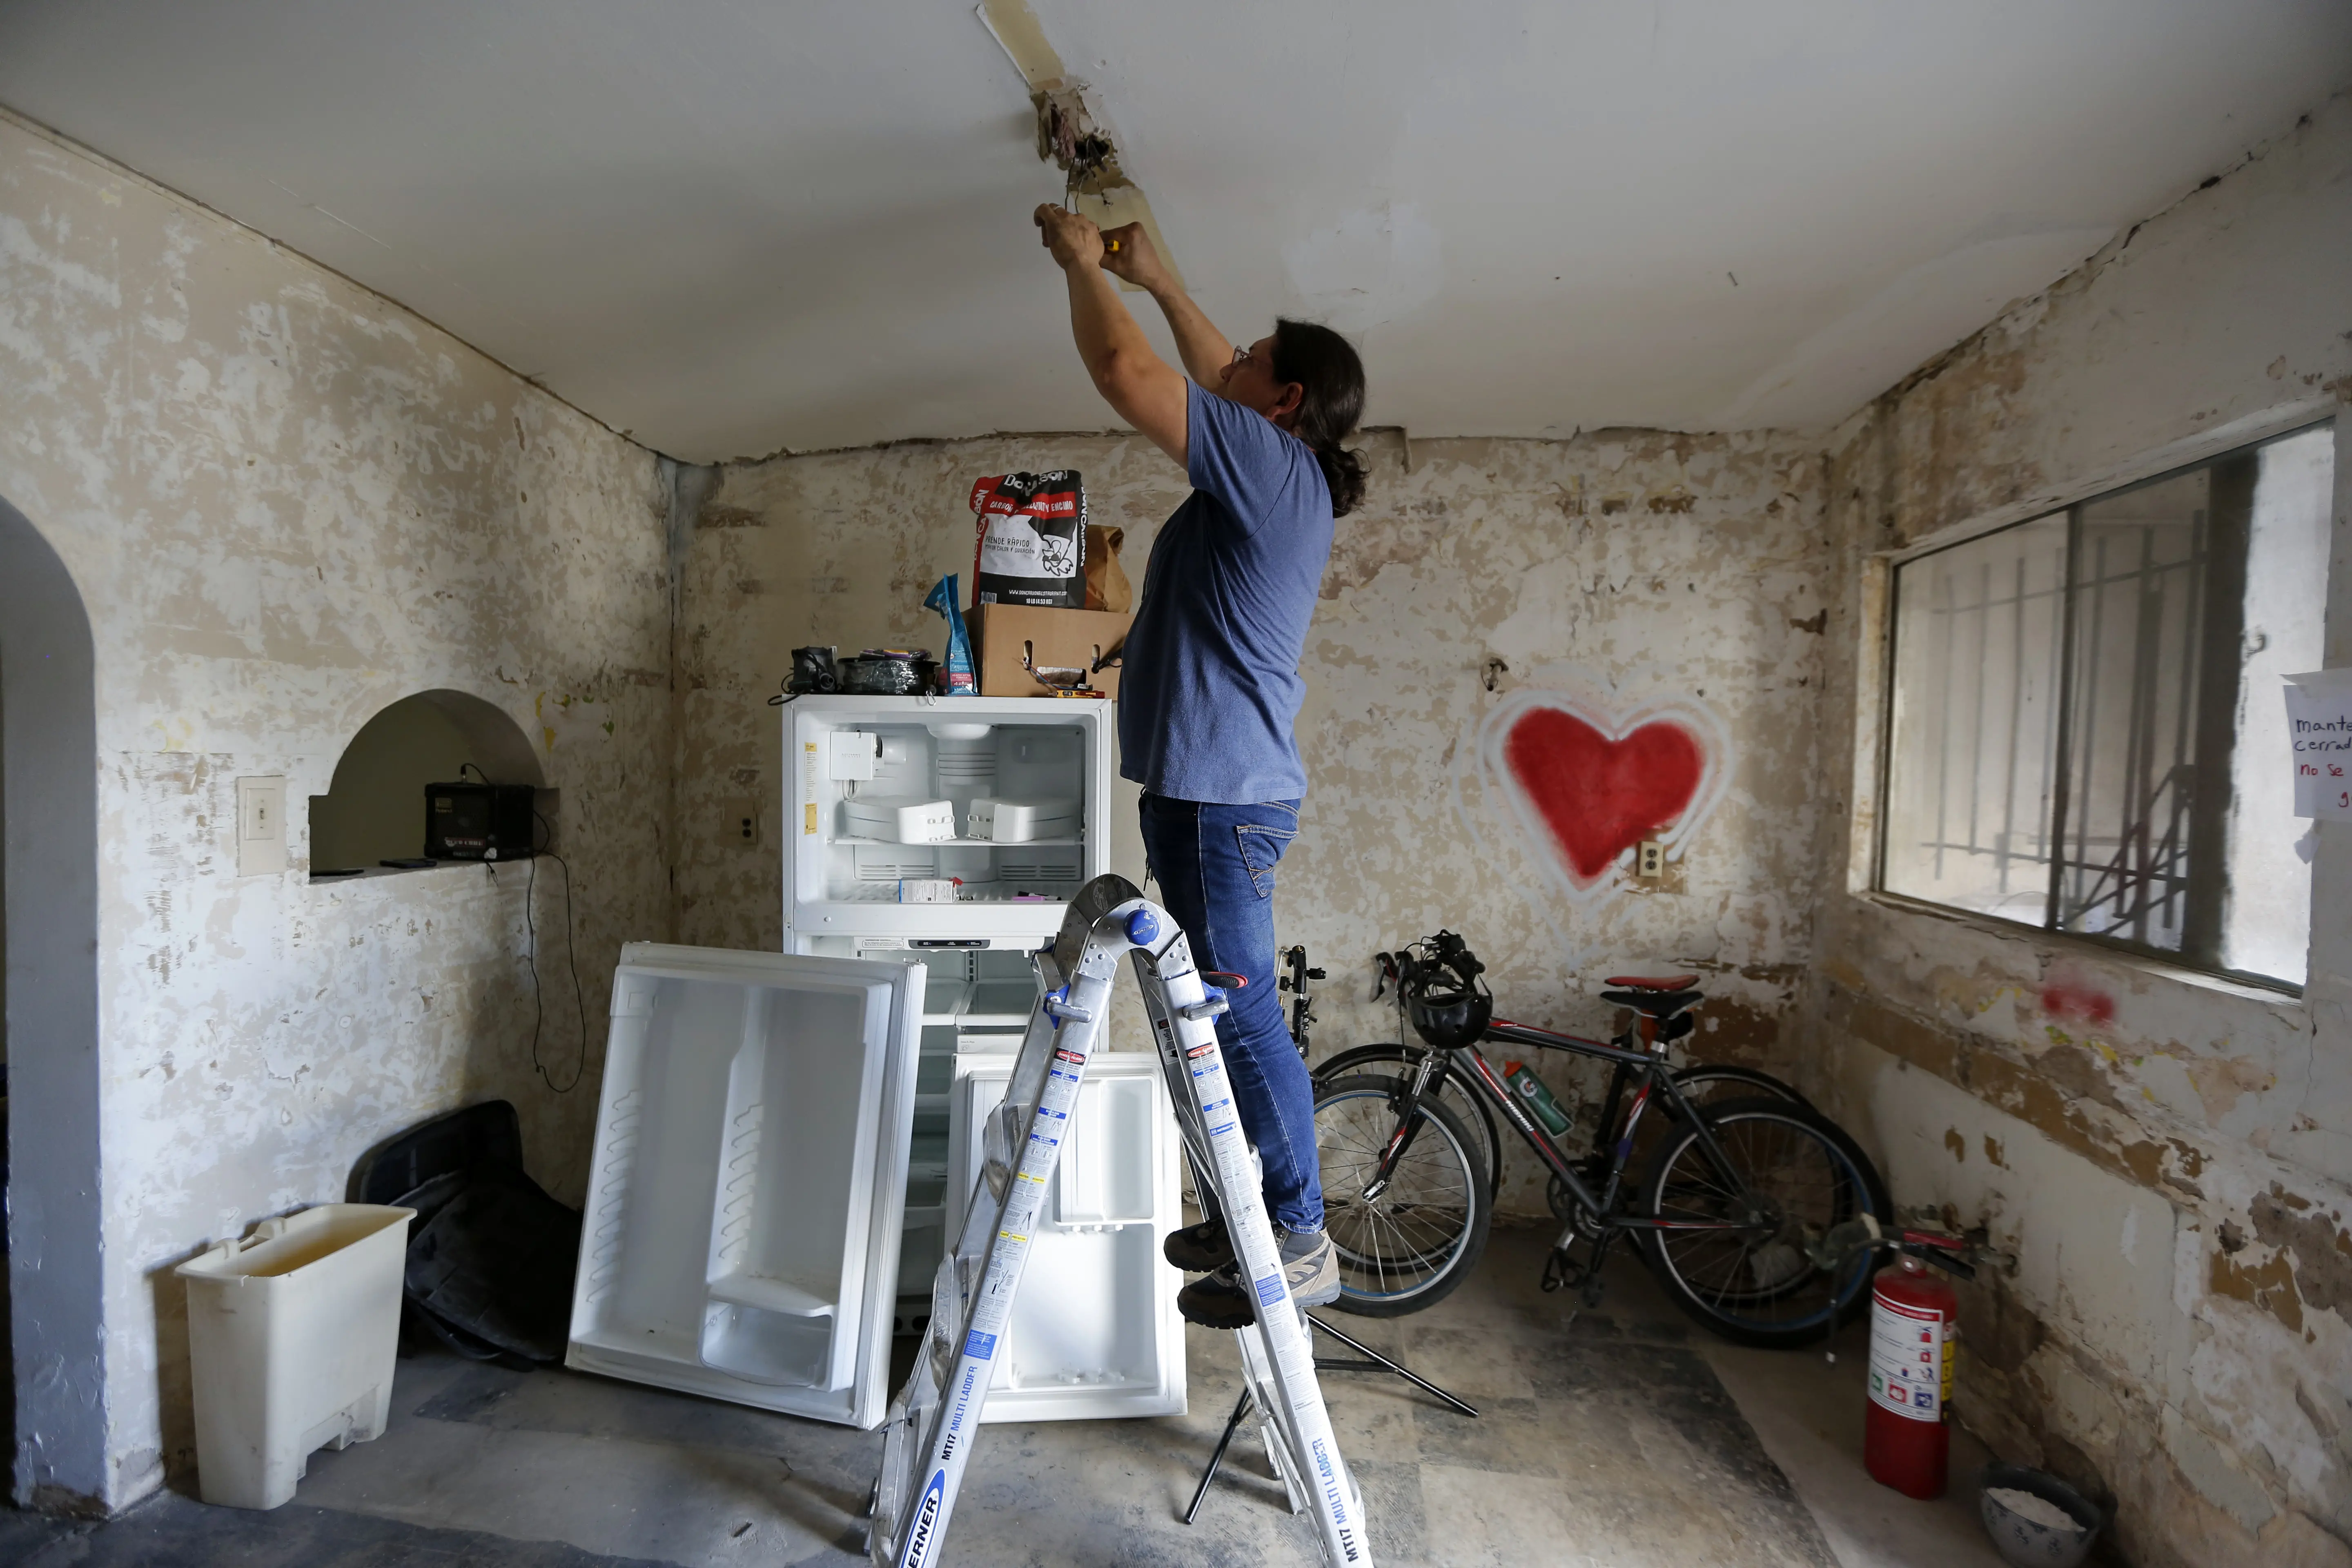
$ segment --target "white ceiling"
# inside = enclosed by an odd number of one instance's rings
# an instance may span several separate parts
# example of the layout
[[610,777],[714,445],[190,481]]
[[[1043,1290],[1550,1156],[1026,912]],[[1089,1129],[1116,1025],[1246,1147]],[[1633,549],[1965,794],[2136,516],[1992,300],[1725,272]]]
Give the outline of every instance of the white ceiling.
[[[1360,336],[1373,384],[1369,420],[1426,434],[1559,434],[1612,424],[1708,428],[1828,424],[2318,104],[2352,76],[2352,5],[2335,0],[2041,0],[1488,3],[1034,0],[1045,31],[1072,71],[1089,79],[1200,300],[1244,342],[1279,311],[1317,315]],[[765,5],[716,0],[0,0],[0,100],[384,292],[652,447],[691,460],[1002,429],[1099,428],[1108,421],[1068,347],[1062,292],[1026,216],[1060,181],[1034,157],[1024,85],[965,0]]]

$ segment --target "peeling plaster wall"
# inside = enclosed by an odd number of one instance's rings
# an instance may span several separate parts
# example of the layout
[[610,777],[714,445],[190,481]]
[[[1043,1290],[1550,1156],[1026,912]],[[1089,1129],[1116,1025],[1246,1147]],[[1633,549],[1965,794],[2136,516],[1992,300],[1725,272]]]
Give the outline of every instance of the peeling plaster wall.
[[[2219,182],[2145,223],[2043,295],[2021,303],[1850,422],[1832,458],[1828,511],[1841,553],[1832,613],[1820,862],[1851,868],[1818,918],[1803,1027],[1837,1072],[1838,1111],[1881,1152],[1897,1202],[1937,1204],[2019,1256],[2017,1273],[1964,1288],[1966,1343],[1957,1408],[2005,1455],[2042,1463],[2120,1503],[2118,1538],[2142,1564],[2352,1563],[2352,833],[2324,824],[2315,874],[2312,984],[2301,1000],[2189,977],[2082,946],[1901,908],[1867,898],[1887,574],[1880,557],[1944,530],[2020,518],[2301,419],[2341,412],[2352,375],[2352,103],[2340,97]],[[2339,418],[2328,665],[2352,664],[2352,576],[2345,567],[2352,422]]]
[[[1594,1032],[1614,1024],[1593,983],[1623,966],[1684,963],[1708,973],[1708,1024],[1696,1055],[1778,1060],[1803,963],[1811,889],[1824,572],[1820,456],[1805,445],[1769,436],[1700,437],[1607,431],[1571,441],[1412,441],[1382,432],[1367,438],[1375,468],[1364,510],[1342,521],[1304,659],[1309,691],[1297,731],[1310,779],[1299,837],[1281,867],[1278,930],[1331,973],[1319,992],[1317,1055],[1398,1036],[1391,1004],[1370,1005],[1375,953],[1446,925],[1465,932],[1486,962],[1508,1016]],[[1070,467],[1084,472],[1093,521],[1126,528],[1125,565],[1139,584],[1156,530],[1188,491],[1178,468],[1139,438],[1072,436],[905,445],[732,466],[702,512],[688,558],[680,637],[680,941],[772,948],[780,942],[778,710],[765,704],[801,643],[940,647],[941,623],[919,604],[940,574],[971,571],[971,481],[985,473]],[[1563,691],[1612,711],[1663,696],[1701,700],[1726,722],[1727,794],[1661,891],[1568,901],[1479,769],[1479,725],[1515,692]],[[1601,1079],[1561,1059],[1539,1064],[1564,1100],[1598,1100]],[[1140,878],[1131,789],[1114,806],[1117,865]],[[730,843],[736,799],[761,801],[769,841],[754,849]],[[1507,1207],[1545,1212],[1529,1160],[1507,1173]]]
[[[605,990],[620,941],[667,935],[669,909],[659,829],[671,754],[667,577],[657,460],[415,317],[241,228],[17,122],[0,119],[0,492],[47,537],[81,590],[97,645],[107,1469],[96,1502],[121,1508],[192,1459],[180,1260],[269,1215],[342,1196],[354,1162],[370,1145],[434,1112],[494,1095],[518,1103],[534,1170],[561,1197],[578,1200],[593,1118]],[[562,804],[559,833],[572,867],[590,1056],[583,1092],[559,1100],[532,1073],[532,988],[523,963],[526,868],[451,868],[314,886],[307,879],[303,802],[325,791],[342,745],[381,708],[413,690],[469,691],[500,707],[527,734]],[[232,833],[237,776],[285,775],[294,871],[239,878]],[[564,962],[560,872],[545,863],[537,893],[548,1058],[560,1082],[571,1075],[580,1028]],[[48,1481],[32,1433],[17,1483],[23,1494]]]

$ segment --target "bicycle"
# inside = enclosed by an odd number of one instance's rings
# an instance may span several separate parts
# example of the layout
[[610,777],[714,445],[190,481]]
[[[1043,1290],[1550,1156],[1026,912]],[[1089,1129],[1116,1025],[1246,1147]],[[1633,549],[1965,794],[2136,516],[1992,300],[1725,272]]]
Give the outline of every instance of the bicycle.
[[[1631,1236],[1671,1299],[1685,1312],[1735,1342],[1785,1348],[1812,1342],[1867,1300],[1868,1259],[1842,1261],[1822,1250],[1825,1236],[1864,1216],[1890,1226],[1895,1213],[1875,1167],[1843,1131],[1801,1100],[1758,1096],[1701,1105],[1685,1094],[1664,1058],[1664,1042],[1688,1032],[1689,1010],[1702,999],[1692,975],[1612,977],[1602,999],[1634,1010],[1638,1048],[1496,1020],[1480,963],[1457,934],[1443,931],[1399,955],[1399,984],[1408,1019],[1427,1047],[1406,1077],[1354,1072],[1324,1084],[1315,1106],[1328,1229],[1342,1259],[1341,1310],[1391,1317],[1425,1309],[1458,1287],[1482,1256],[1492,1217],[1489,1172],[1472,1133],[1437,1089],[1457,1075],[1474,1101],[1499,1111],[1549,1171],[1570,1214],[1545,1264],[1544,1289],[1579,1288],[1587,1307],[1600,1300],[1603,1261],[1618,1238]],[[1544,1131],[1476,1047],[1486,1039],[1596,1057],[1618,1068],[1595,1155],[1578,1161]],[[1637,1133],[1654,1101],[1671,1111],[1672,1121],[1637,1181],[1625,1177]]]
[[[1738,1098],[1768,1097],[1811,1108],[1811,1102],[1794,1086],[1763,1070],[1729,1064],[1702,1064],[1675,1068],[1673,1075],[1685,1102],[1703,1105]],[[1434,1078],[1433,1090],[1475,1136],[1487,1167],[1489,1201],[1500,1193],[1503,1148],[1496,1119],[1484,1100],[1469,1088],[1466,1075],[1441,1070]],[[1371,1068],[1393,1076],[1411,1076],[1431,1047],[1402,1039],[1349,1047],[1310,1068],[1310,1078],[1318,1090],[1339,1079]],[[1603,1113],[1595,1125],[1594,1142],[1588,1161],[1606,1156],[1605,1136],[1627,1083],[1628,1069],[1621,1064],[1613,1070]],[[1382,974],[1372,1001],[1395,989],[1401,1037],[1407,1030],[1400,953],[1382,952],[1376,956]],[[1693,1033],[1696,1018],[1685,1012],[1660,1027],[1660,1044],[1671,1044]],[[1556,1178],[1548,1186],[1547,1200],[1557,1218],[1572,1218],[1571,1200]],[[1608,1043],[1631,1051],[1638,1045],[1637,1026],[1630,1026]],[[1304,1019],[1293,1032],[1306,1054]],[[1660,1106],[1669,1121],[1680,1114],[1672,1104]],[[1304,948],[1287,950],[1303,966]],[[1547,1049],[1556,1037],[1538,1030]],[[1522,1026],[1497,1020],[1497,1027],[1517,1029]],[[1284,990],[1303,989],[1285,980]],[[1321,979],[1321,970],[1307,973]]]

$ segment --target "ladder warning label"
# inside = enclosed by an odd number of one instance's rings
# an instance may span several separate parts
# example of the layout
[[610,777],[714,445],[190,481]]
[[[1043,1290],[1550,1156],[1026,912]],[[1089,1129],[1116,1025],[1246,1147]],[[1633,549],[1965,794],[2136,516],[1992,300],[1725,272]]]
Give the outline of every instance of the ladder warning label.
[[964,1349],[965,1355],[985,1362],[992,1359],[998,1336],[992,1333],[984,1333],[975,1329],[968,1332]]
[[1279,1272],[1260,1279],[1255,1281],[1255,1289],[1261,1304],[1270,1307],[1281,1298],[1283,1291],[1283,1282]]

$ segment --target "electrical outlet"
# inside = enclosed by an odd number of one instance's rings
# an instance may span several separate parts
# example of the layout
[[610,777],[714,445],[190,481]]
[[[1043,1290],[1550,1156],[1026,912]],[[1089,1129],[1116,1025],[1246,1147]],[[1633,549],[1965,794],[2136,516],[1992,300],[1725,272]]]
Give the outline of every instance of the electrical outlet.
[[730,803],[728,817],[728,835],[730,842],[740,847],[754,849],[761,847],[763,839],[759,802],[745,797]]
[[1633,876],[1637,880],[1654,883],[1662,879],[1665,870],[1663,841],[1656,839],[1643,839],[1636,845]]
[[289,870],[287,830],[284,818],[286,794],[283,776],[256,776],[236,779],[236,824],[237,875],[244,876],[277,874]]

